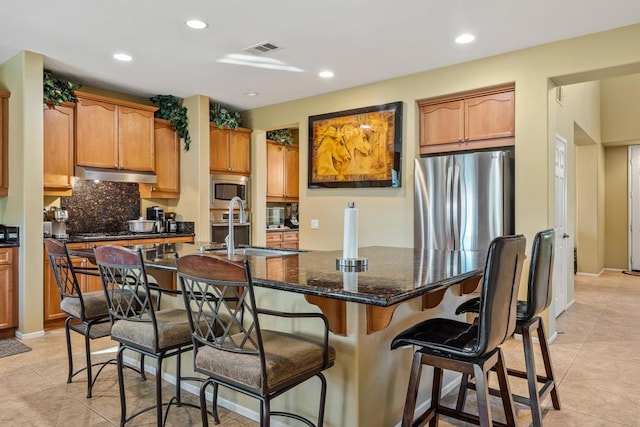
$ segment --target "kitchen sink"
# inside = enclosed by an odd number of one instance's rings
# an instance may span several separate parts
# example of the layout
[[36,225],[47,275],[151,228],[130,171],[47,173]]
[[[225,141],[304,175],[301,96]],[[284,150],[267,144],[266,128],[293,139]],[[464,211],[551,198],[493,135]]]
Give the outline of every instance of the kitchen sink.
[[[270,257],[287,256],[294,255],[300,253],[299,251],[285,250],[272,249],[264,248],[246,247],[242,247],[234,250],[234,254],[240,256],[253,256]],[[226,254],[228,250],[224,249],[212,249],[214,250],[204,249],[208,252],[218,254]]]

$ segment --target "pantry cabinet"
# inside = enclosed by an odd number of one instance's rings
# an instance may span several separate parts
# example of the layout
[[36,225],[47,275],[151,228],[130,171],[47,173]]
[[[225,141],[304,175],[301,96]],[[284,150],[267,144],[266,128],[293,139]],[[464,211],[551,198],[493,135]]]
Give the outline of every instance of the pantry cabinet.
[[297,202],[299,197],[299,150],[297,145],[291,145],[287,146],[267,140],[267,201],[286,201]]
[[18,288],[17,284],[18,278],[18,251],[16,247],[6,247],[0,249],[0,330],[14,328],[18,326]]
[[509,85],[431,99],[422,100],[418,102],[420,109],[420,153],[425,154],[507,146],[514,145],[515,129],[515,93],[513,85]]
[[210,123],[210,173],[227,173],[247,175],[251,174],[250,158],[251,129],[240,128],[234,129],[221,129],[212,123]]
[[78,99],[76,114],[76,164],[80,166],[141,171],[155,171],[154,125],[154,112],[158,108],[125,101],[113,99],[97,95],[76,92]]
[[44,106],[43,138],[43,161],[44,165],[43,176],[44,195],[59,196],[70,196],[71,194],[74,171],[74,149],[75,133],[74,129],[75,103],[64,103],[58,106],[48,103]]
[[9,109],[8,100],[10,96],[9,92],[0,91],[0,196],[4,196],[8,195],[9,178],[8,167],[8,147]]
[[180,139],[177,132],[170,123],[166,120],[156,118],[154,128],[155,158],[155,171],[158,181],[154,184],[139,184],[140,196],[144,198],[157,198],[176,199],[180,197]]

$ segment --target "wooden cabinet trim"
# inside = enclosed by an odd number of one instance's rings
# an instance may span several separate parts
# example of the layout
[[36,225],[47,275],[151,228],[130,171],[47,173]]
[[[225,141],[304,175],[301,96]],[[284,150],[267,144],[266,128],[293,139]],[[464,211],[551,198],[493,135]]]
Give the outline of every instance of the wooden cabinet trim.
[[90,93],[79,91],[74,91],[75,95],[79,98],[112,104],[120,106],[127,107],[154,112],[158,110],[158,107],[124,100]]
[[417,101],[418,106],[420,107],[452,101],[462,100],[474,97],[495,94],[504,92],[515,91],[515,83],[511,83],[509,84],[501,85],[455,93],[436,97],[422,99]]

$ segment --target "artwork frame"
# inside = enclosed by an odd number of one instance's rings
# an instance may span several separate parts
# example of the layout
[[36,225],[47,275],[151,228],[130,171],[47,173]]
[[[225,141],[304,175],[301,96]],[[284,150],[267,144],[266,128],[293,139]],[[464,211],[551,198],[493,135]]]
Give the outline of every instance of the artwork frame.
[[308,188],[401,187],[402,119],[402,101],[318,115],[309,116],[308,125],[309,144],[308,167]]

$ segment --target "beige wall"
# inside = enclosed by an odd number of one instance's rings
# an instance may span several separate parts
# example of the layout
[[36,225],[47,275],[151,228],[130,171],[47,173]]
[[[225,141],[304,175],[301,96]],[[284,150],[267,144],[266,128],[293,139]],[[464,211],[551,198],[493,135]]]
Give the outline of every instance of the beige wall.
[[43,312],[43,247],[42,243],[43,159],[42,141],[43,137],[43,94],[42,79],[43,59],[41,55],[29,52],[22,52],[0,66],[0,86],[10,91],[9,108],[9,195],[5,198],[0,198],[0,223],[20,226],[19,273],[19,335],[38,334],[42,332]]
[[627,269],[629,265],[628,242],[628,175],[627,160],[628,146],[610,147],[605,149],[605,180],[606,184],[605,193],[605,266],[608,268]]
[[640,112],[640,106],[638,102],[640,98],[640,74],[634,74],[616,78],[602,80],[601,84],[602,116],[602,140],[604,144],[623,142],[631,142],[640,139],[640,120],[638,120]]

